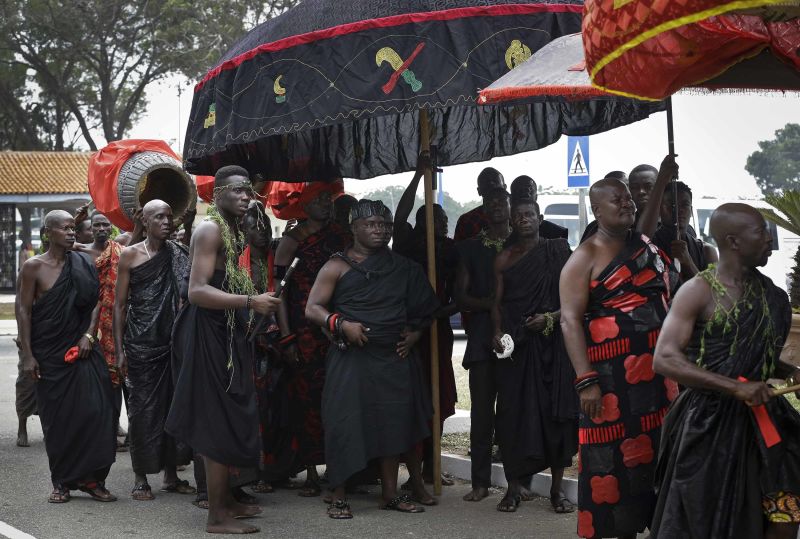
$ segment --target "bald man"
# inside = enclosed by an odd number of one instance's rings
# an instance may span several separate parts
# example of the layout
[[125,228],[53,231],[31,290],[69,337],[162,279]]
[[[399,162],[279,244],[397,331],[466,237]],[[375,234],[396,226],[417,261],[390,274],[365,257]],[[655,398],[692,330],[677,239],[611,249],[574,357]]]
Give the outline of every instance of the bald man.
[[115,457],[115,431],[116,419],[109,373],[95,337],[87,332],[92,320],[96,319],[99,282],[94,265],[86,254],[71,251],[76,238],[74,218],[67,212],[57,210],[46,214],[44,231],[49,241],[48,251],[26,261],[20,272],[20,282],[15,307],[18,326],[23,373],[36,381],[38,410],[45,435],[45,446],[49,460],[53,490],[48,500],[52,503],[70,502],[70,490],[77,489],[87,493],[96,500],[105,502],[117,500],[103,485]]
[[[660,493],[651,533],[653,538],[701,537],[755,539],[796,538],[800,516],[800,416],[783,396],[774,397],[766,382],[770,378],[785,378],[790,386],[800,381],[800,370],[778,359],[791,323],[791,308],[786,294],[758,271],[771,254],[772,237],[760,212],[744,204],[724,204],[711,215],[710,227],[719,248],[719,261],[687,282],[676,295],[655,349],[654,370],[685,386],[665,419],[656,483]],[[774,446],[757,416],[766,413],[780,440]]]
[[171,367],[171,331],[179,306],[179,283],[188,275],[189,267],[188,251],[183,244],[168,240],[173,228],[171,207],[161,200],[152,200],[142,208],[142,219],[147,239],[124,249],[120,255],[116,285],[113,324],[117,366],[129,389],[128,405],[130,452],[135,479],[132,494],[133,500],[144,501],[155,499],[146,477],[164,470],[162,491],[192,494],[196,490],[177,477],[176,465],[188,463],[190,455],[177,455],[174,440],[163,430],[174,390]]
[[[653,371],[652,356],[656,338],[665,317],[675,275],[668,265],[666,256],[648,241],[657,221],[657,206],[648,206],[641,218],[636,233],[631,233],[635,218],[635,205],[626,185],[617,179],[602,179],[590,188],[591,206],[598,223],[598,232],[577,248],[564,267],[560,277],[561,324],[565,345],[576,373],[575,388],[580,399],[579,448],[578,535],[582,537],[634,537],[649,525],[656,500],[652,482],[661,424],[674,386]],[[662,164],[658,179],[666,181],[677,175],[677,167],[671,155]]]

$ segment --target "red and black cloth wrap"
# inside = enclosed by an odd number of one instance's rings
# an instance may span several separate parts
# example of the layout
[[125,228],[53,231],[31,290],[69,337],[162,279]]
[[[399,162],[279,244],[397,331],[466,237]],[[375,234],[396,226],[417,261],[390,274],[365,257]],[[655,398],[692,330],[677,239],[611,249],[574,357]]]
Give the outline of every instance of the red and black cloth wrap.
[[308,297],[317,275],[323,266],[334,253],[344,250],[349,241],[349,233],[336,223],[329,223],[325,227],[301,240],[294,254],[300,261],[288,283],[283,296],[288,308],[290,330],[295,334],[299,362],[286,370],[286,386],[290,423],[295,429],[293,434],[300,464],[306,466],[324,464],[325,458],[321,411],[322,392],[325,381],[325,357],[331,343],[318,326],[309,322],[305,317],[305,309]]
[[598,371],[603,405],[602,417],[591,419],[581,414],[579,422],[579,490],[578,535],[582,537],[615,537],[643,531],[650,523],[656,499],[653,482],[662,421],[670,402],[677,394],[677,385],[654,372],[652,365],[656,339],[668,309],[668,304],[677,277],[666,256],[643,236],[630,234],[625,247],[591,284],[585,323],[587,351],[593,370]]

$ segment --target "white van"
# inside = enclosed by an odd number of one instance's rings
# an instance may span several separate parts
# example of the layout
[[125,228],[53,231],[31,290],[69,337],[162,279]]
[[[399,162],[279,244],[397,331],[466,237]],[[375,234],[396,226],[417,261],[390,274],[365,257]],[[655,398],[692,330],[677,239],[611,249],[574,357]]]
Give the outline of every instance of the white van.
[[[782,289],[788,290],[788,277],[794,265],[794,257],[800,244],[800,237],[768,221],[769,227],[773,237],[773,253],[765,267],[760,270]],[[578,222],[578,195],[553,195],[539,194],[538,201],[544,218],[568,229],[569,233],[568,240],[573,250],[578,246],[582,234]],[[694,198],[693,203],[694,212],[691,224],[701,239],[715,246],[715,243],[709,232],[709,219],[714,210],[719,206],[728,202],[744,203],[757,208],[771,208],[764,200],[732,200],[713,198]],[[587,210],[589,223],[593,220],[590,206]]]
[[[578,209],[579,197],[577,194],[573,195],[557,195],[539,194],[537,200],[544,219],[568,229],[568,240],[573,251],[578,245],[584,231],[579,228]],[[594,220],[590,205],[586,196],[588,223]]]

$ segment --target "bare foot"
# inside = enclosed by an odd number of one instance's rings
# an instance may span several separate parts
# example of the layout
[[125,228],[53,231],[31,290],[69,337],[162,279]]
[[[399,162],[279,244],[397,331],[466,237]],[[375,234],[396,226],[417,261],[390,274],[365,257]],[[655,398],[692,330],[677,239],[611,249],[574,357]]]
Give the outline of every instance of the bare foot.
[[247,505],[236,502],[228,507],[228,514],[235,519],[252,518],[262,513],[262,508],[255,505]]
[[418,486],[420,487],[412,489],[412,494],[411,498],[413,501],[426,506],[433,506],[438,504],[437,500],[427,492],[423,485]]
[[521,501],[532,501],[536,497],[534,493],[524,486],[520,486],[519,491],[519,496]]
[[480,501],[488,497],[489,493],[487,488],[479,487],[475,488],[463,497],[463,501],[474,502]]
[[213,522],[210,519],[207,523],[206,528],[206,533],[231,534],[244,534],[257,533],[260,529],[254,526],[240,522],[230,517],[229,517]]
[[27,432],[20,431],[19,433],[18,431],[18,437],[16,443],[17,447],[29,447],[29,444]]

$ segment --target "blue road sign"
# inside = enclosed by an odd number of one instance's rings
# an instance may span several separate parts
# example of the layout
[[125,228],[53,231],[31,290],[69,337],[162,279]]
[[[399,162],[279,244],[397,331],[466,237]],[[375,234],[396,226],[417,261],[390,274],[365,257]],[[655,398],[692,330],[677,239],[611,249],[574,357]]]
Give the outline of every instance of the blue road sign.
[[589,154],[589,136],[568,136],[568,166],[567,173],[568,187],[589,187],[590,183]]

